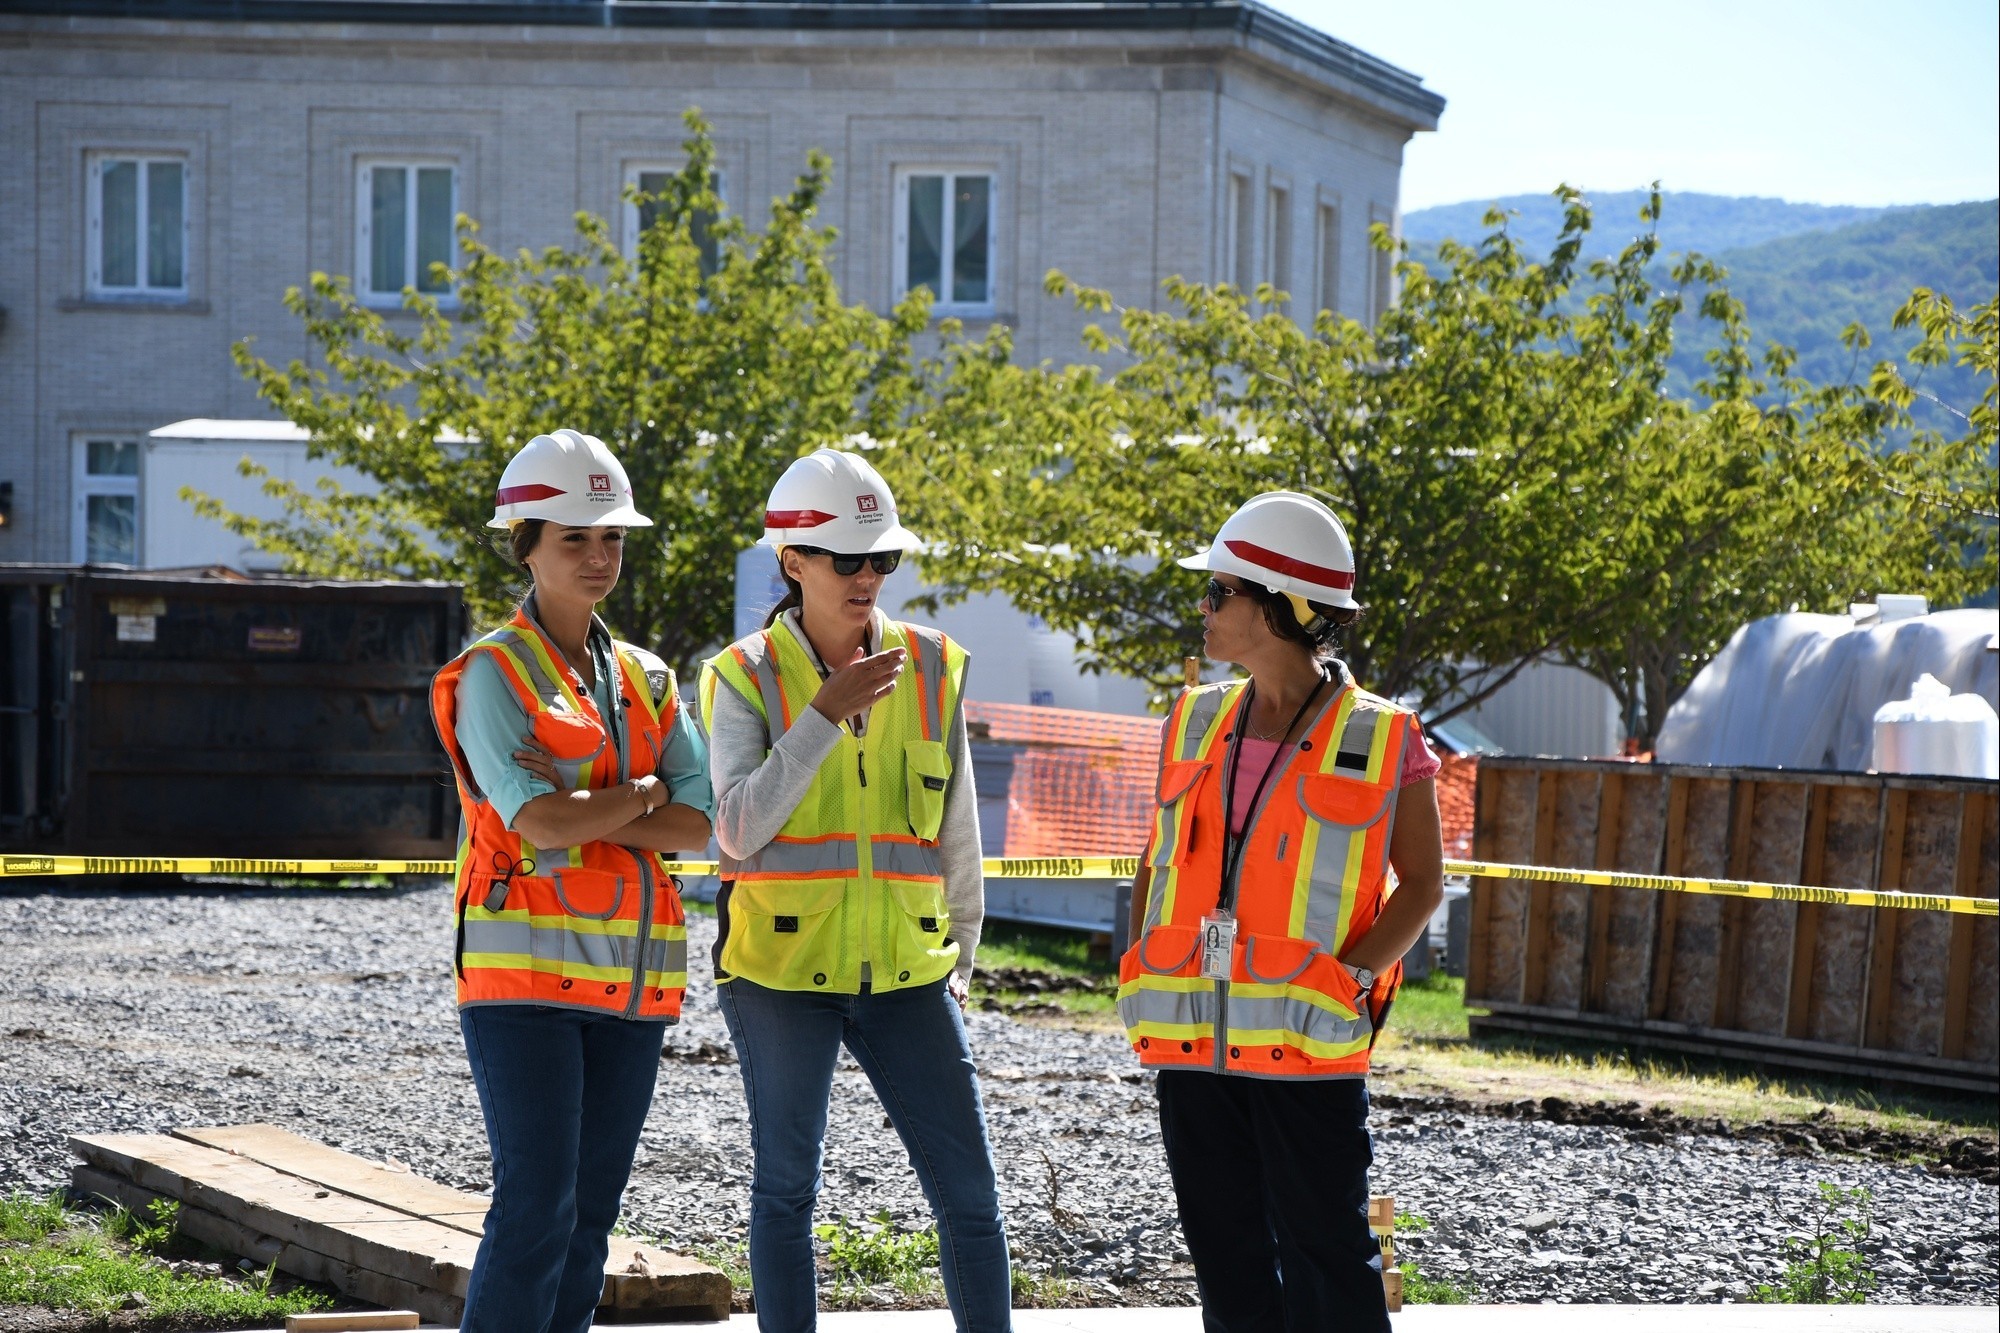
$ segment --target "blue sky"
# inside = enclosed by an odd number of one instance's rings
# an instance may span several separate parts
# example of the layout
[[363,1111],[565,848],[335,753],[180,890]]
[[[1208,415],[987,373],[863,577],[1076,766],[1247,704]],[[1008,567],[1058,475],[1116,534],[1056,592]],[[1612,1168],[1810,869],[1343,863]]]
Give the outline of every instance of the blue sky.
[[1564,181],[1593,190],[1639,188],[1657,178],[1670,190],[1779,197],[1798,202],[1869,205],[1955,202],[2000,194],[2000,7],[1994,0],[1733,0],[1675,0],[1650,5],[1612,0],[1267,0],[1272,6],[1420,76],[1449,101],[1438,132],[1417,135],[1406,151],[1402,208],[1544,191]]

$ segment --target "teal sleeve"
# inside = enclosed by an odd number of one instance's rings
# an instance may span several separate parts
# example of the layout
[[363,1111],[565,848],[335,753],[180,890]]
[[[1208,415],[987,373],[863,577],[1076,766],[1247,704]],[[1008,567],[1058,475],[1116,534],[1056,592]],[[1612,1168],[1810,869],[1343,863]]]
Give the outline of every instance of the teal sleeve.
[[520,808],[536,797],[557,790],[519,765],[512,755],[529,729],[527,714],[499,667],[486,652],[474,652],[466,664],[457,687],[457,740],[479,789],[510,828]]
[[712,819],[715,803],[709,772],[707,743],[694,716],[694,710],[684,703],[677,711],[674,724],[668,733],[656,774],[666,785],[673,803],[697,809]]

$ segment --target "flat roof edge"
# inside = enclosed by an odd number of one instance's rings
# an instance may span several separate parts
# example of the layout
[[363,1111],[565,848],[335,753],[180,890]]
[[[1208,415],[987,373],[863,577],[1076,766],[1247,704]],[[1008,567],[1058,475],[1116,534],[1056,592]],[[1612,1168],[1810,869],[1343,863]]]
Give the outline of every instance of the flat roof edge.
[[1434,128],[1446,101],[1414,75],[1252,0],[1210,4],[1035,3],[957,4],[706,3],[699,0],[624,0],[620,3],[554,3],[534,0],[0,0],[0,12],[54,17],[178,21],[419,25],[430,26],[545,26],[629,29],[997,31],[1234,31],[1247,40],[1265,42],[1337,78],[1360,85],[1409,111],[1421,128]]

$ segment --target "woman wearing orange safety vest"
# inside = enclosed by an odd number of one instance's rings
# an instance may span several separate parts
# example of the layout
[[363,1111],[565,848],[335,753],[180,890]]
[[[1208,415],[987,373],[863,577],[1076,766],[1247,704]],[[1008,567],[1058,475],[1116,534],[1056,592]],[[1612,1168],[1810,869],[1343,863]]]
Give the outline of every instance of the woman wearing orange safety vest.
[[651,1098],[666,1024],[678,1020],[685,983],[685,928],[678,890],[660,854],[704,847],[710,831],[705,745],[678,700],[672,672],[652,653],[613,640],[593,610],[617,584],[625,532],[652,523],[636,511],[625,470],[601,441],[571,429],[532,439],[504,469],[490,526],[507,530],[513,559],[532,574],[532,589],[512,617],[441,670],[432,689],[433,716],[456,775],[465,824],[456,874],[454,962],[461,1024],[491,1148],[493,1191],[460,1325],[464,1333],[574,1333],[589,1326],[601,1294],[608,1240]]
[[1333,653],[1339,630],[1358,616],[1352,546],[1333,512],[1307,495],[1275,491],[1254,497],[1225,522],[1212,548],[1178,563],[1210,574],[1203,601],[1204,651],[1250,677],[1184,690],[1165,723],[1154,830],[1134,890],[1133,945],[1122,960],[1119,1011],[1142,1064],[1156,1070],[1163,1143],[1210,1333],[1389,1329],[1376,1243],[1366,1225],[1370,1148],[1365,1081],[1370,1051],[1401,976],[1401,957],[1422,934],[1442,895],[1442,848],[1433,779],[1438,767],[1411,712],[1357,688]]
[[939,631],[889,620],[875,604],[888,575],[914,544],[880,475],[859,455],[823,449],[792,464],[769,495],[762,544],[775,547],[788,593],[759,632],[738,640],[705,665],[698,690],[710,738],[723,889],[718,899],[717,994],[738,1058],[750,1114],[753,1162],[749,1257],[762,1333],[809,1333],[816,1321],[812,1224],[836,1057],[844,1045],[867,1075],[904,1143],[938,1225],[942,1283],[960,1333],[1000,1333],[1011,1326],[1008,1252],[978,1086],[961,1014],[983,916],[982,850],[962,700],[967,654]]

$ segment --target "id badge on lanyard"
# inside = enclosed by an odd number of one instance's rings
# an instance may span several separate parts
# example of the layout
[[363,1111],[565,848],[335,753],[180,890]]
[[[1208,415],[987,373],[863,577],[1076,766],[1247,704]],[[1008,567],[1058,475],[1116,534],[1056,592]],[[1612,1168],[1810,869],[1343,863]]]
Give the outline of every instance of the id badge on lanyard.
[[1233,951],[1237,923],[1231,913],[1219,910],[1205,916],[1202,921],[1200,942],[1201,954],[1200,975],[1204,978],[1221,981],[1230,980],[1232,973]]

